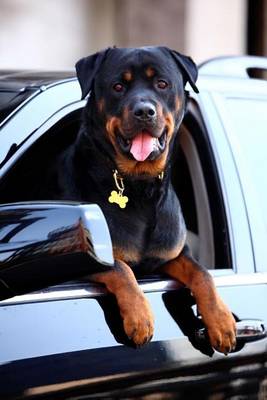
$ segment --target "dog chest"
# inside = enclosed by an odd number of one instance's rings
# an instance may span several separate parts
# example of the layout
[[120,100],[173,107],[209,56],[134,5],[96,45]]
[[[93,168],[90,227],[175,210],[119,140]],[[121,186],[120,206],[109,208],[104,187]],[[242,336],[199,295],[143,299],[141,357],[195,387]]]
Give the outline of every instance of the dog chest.
[[150,259],[158,259],[163,262],[170,260],[178,256],[185,244],[186,231],[178,200],[172,199],[171,202],[165,202],[160,209],[153,209],[153,205],[148,206],[150,213],[146,208],[132,209],[128,208],[123,210],[117,209],[107,212],[107,219],[111,235],[113,246],[114,258],[121,259],[130,264],[139,264]]

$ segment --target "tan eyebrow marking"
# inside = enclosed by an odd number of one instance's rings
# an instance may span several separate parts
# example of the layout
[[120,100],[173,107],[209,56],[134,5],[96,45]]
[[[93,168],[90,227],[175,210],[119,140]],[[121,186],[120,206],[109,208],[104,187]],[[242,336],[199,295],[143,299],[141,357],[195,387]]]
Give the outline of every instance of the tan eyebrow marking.
[[150,78],[154,77],[156,73],[154,69],[155,68],[149,67],[148,67],[145,72],[147,77]]
[[123,74],[123,79],[128,82],[132,81],[133,79],[133,75],[131,71],[125,71]]

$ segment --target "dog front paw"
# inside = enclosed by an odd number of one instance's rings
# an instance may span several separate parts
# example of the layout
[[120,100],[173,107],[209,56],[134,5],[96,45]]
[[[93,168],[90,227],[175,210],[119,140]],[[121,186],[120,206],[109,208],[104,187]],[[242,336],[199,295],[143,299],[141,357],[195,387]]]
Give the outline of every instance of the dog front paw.
[[236,343],[236,325],[235,320],[231,312],[220,299],[216,306],[211,310],[204,311],[201,312],[204,324],[206,325],[208,332],[209,339],[212,347],[216,350],[226,355],[235,349]]
[[123,324],[125,332],[129,339],[131,340],[138,346],[144,345],[150,341],[153,335],[154,327],[154,320],[151,308],[143,293],[140,294],[133,297],[130,302],[124,302],[124,304],[120,304],[120,312],[123,320]]

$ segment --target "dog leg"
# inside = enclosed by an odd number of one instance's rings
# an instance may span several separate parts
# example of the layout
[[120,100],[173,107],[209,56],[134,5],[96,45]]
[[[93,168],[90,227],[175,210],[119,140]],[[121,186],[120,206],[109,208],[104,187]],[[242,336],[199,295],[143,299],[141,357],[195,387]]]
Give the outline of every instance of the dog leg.
[[208,271],[195,262],[192,258],[182,253],[175,259],[168,262],[162,267],[162,271],[166,273],[173,278],[178,280],[190,289],[196,301],[198,309],[202,317],[204,323],[208,331],[210,342],[213,348],[227,355],[236,346],[236,332],[235,321],[231,312],[225,304],[224,304],[217,291],[212,278]]
[[148,302],[140,288],[130,267],[122,261],[116,259],[114,270],[102,273],[94,274],[89,278],[93,281],[104,284],[109,292],[115,295],[120,311],[121,316],[123,320],[124,329],[129,339],[133,340],[136,345],[142,345],[150,341],[152,337],[154,328],[154,320],[151,308]]

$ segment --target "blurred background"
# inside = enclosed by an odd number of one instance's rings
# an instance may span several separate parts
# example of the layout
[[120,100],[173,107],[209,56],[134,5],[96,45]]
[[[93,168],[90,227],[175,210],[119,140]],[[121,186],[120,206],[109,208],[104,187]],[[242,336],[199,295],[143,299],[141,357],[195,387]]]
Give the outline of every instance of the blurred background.
[[0,0],[0,68],[63,69],[73,68],[76,61],[80,58],[105,47],[114,45],[121,46],[165,45],[191,56],[198,63],[209,58],[221,55],[244,54],[267,55],[267,0],[261,0],[75,0]]

